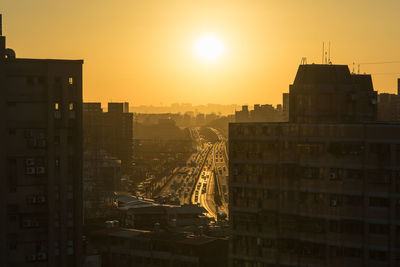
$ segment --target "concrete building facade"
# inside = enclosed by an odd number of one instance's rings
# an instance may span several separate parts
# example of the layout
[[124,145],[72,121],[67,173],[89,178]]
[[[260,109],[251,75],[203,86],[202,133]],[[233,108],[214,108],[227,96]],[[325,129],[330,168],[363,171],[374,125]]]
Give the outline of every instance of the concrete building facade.
[[[376,98],[368,76],[356,77],[368,82],[364,86],[344,83],[342,78],[331,80],[343,71],[344,66],[320,65],[299,66],[298,74],[307,77],[307,86],[298,86],[298,75],[290,91],[290,123],[231,123],[229,131],[230,217],[233,233],[230,249],[230,262],[232,266],[400,266],[400,124],[392,123],[364,122],[376,118],[375,102]],[[324,109],[319,104],[320,97],[326,88],[328,94],[336,92],[330,109]]]
[[1,136],[0,159],[0,206],[0,266],[81,266],[82,260],[82,68],[83,60],[28,59],[16,58],[12,49],[6,49],[4,36],[0,36],[0,132]]

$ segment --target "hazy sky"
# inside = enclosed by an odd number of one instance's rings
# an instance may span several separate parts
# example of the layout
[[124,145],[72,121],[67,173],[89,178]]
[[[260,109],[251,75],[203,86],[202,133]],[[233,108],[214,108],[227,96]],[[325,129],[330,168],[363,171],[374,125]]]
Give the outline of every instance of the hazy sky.
[[[78,0],[59,1],[49,0],[1,0],[0,11],[3,15],[3,34],[7,36],[7,45],[15,50],[18,57],[84,59],[84,101],[128,101],[135,105],[146,104],[160,105],[178,102],[236,104],[271,103],[281,103],[281,94],[288,91],[288,87],[293,80],[302,57],[307,57],[308,63],[321,63],[322,41],[331,41],[331,57],[334,64],[349,64],[352,70],[352,62],[400,61],[400,0],[383,0],[287,1],[249,0],[241,1],[143,0],[139,1],[127,0]],[[372,73],[375,90],[382,92],[396,92],[396,80],[400,75],[400,64],[361,65],[361,72]],[[194,50],[196,40],[210,34],[224,45],[224,51],[219,59],[211,62],[201,60]]]

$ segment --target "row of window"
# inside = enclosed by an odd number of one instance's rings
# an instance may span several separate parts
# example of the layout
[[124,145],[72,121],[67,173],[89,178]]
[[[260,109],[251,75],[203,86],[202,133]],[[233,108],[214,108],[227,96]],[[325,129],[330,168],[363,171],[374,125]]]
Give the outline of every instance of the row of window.
[[[233,158],[242,158],[258,160],[268,159],[272,155],[277,156],[279,151],[282,152],[291,152],[293,157],[297,154],[303,156],[308,155],[312,156],[325,155],[330,155],[335,157],[352,156],[360,157],[362,155],[366,152],[370,155],[374,155],[385,158],[390,157],[390,144],[386,143],[370,143],[366,145],[361,142],[319,142],[305,143],[297,141],[284,141],[282,144],[278,141],[245,141],[242,140],[238,141],[231,141],[231,150]],[[398,155],[400,151],[400,146],[397,146]]]
[[[31,86],[36,85],[45,85],[46,83],[46,77],[44,76],[27,76],[25,77],[26,81],[26,84]],[[59,84],[62,83],[63,79],[63,77],[57,76],[56,78],[55,76],[54,82],[55,84]],[[68,76],[66,82],[70,85],[74,85],[74,79],[72,76]]]
[[359,127],[350,125],[346,126],[347,125],[308,124],[298,125],[299,124],[270,125],[246,125],[234,124],[230,126],[230,135],[233,137],[237,136],[258,137],[268,137],[290,136],[297,137],[301,136],[308,137],[339,137],[358,138],[363,135],[364,131],[364,127]]
[[[366,197],[359,195],[351,195],[330,193],[326,193],[303,191],[296,191],[255,188],[231,187],[230,189],[231,195],[231,199],[233,206],[239,206],[238,203],[243,203],[244,200],[247,203],[251,203],[252,207],[261,208],[263,207],[263,202],[267,200],[276,200],[281,202],[281,204],[300,205],[308,204],[313,205],[313,204],[318,205],[329,203],[331,207],[338,207],[342,206],[353,207],[363,207],[366,203],[369,207],[386,208],[390,207],[390,197]],[[400,198],[396,203],[396,205],[400,205]],[[365,202],[365,198],[369,202],[365,203]]]
[[[332,220],[295,215],[284,214],[278,215],[264,215],[252,218],[245,214],[232,214],[232,225],[234,230],[256,233],[274,232],[303,233],[316,234],[329,232],[350,235],[363,235],[365,232],[374,235],[388,235],[390,232],[390,224],[366,223],[362,220],[343,219],[339,220],[332,219]],[[400,241],[400,225],[396,226],[396,231]]]
[[[293,239],[265,239],[247,236],[238,236],[233,236],[232,249],[233,254],[254,257],[267,257],[271,259],[277,258],[278,254],[288,254],[320,259],[339,258],[363,258],[363,249],[358,247],[340,246],[332,246],[324,244]],[[368,259],[375,261],[380,261],[384,262],[388,260],[388,252],[383,250],[370,249],[368,252]]]
[[396,178],[400,178],[400,171],[393,172],[392,170],[384,169],[353,169],[324,167],[316,167],[302,166],[295,164],[283,164],[279,165],[269,164],[233,164],[232,182],[237,183],[270,184],[272,179],[282,178],[291,179],[304,179],[317,180],[328,179],[332,181],[360,181],[365,178],[365,182],[369,184],[391,184],[393,175]]

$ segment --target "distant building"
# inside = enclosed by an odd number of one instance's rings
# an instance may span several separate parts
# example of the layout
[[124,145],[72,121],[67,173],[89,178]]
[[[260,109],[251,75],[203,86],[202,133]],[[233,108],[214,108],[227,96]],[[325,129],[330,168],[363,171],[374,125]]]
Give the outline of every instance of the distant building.
[[108,112],[102,112],[101,103],[83,103],[83,110],[84,134],[84,150],[105,150],[105,152],[118,159],[121,160],[121,171],[123,175],[132,175],[133,145],[133,113],[129,113],[129,103],[108,103]]
[[283,112],[281,108],[274,108],[272,105],[266,104],[265,105],[255,104],[253,110],[249,110],[249,109],[247,105],[242,106],[242,110],[236,111],[235,114],[235,122],[266,122],[283,121]]
[[282,104],[283,120],[285,122],[289,121],[289,93],[283,93],[282,98],[283,98],[282,101],[283,101]]
[[242,109],[243,110],[235,111],[235,122],[247,122],[251,119],[250,118],[249,112],[248,105],[244,105],[243,104]]
[[229,214],[233,232],[230,248],[230,264],[234,266],[400,266],[400,123],[376,123],[376,95],[369,75],[352,75],[346,66],[326,65],[301,65],[290,91],[290,123],[230,123],[229,144],[230,201]]
[[378,120],[381,121],[400,121],[400,77],[398,80],[398,95],[394,94],[382,93],[378,95]]
[[63,267],[82,266],[82,96],[82,60],[32,59],[16,58],[14,51],[7,48],[0,28],[0,94],[1,124],[0,173],[1,179],[0,188],[0,266],[58,266]]
[[129,103],[108,103],[108,112],[104,114],[104,148],[107,152],[121,160],[121,170],[122,174],[128,175],[132,175],[133,146],[133,113],[129,112]]

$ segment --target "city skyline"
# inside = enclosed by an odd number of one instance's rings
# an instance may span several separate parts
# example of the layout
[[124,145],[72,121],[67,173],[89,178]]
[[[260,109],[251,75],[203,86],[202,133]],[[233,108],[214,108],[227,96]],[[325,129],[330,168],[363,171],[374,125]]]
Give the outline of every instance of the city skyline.
[[[136,105],[147,105],[157,103],[167,104],[189,102],[197,105],[211,102],[224,104],[239,103],[281,103],[281,94],[288,91],[288,86],[294,79],[293,74],[303,57],[307,57],[308,63],[321,63],[322,42],[331,43],[331,58],[334,64],[347,64],[351,70],[354,61],[356,73],[360,62],[361,73],[371,73],[377,92],[395,93],[398,64],[366,64],[362,63],[396,62],[400,55],[396,48],[400,45],[399,31],[396,22],[399,3],[390,0],[380,4],[369,1],[332,1],[317,4],[307,1],[286,3],[255,1],[218,2],[211,5],[207,2],[171,1],[167,2],[153,1],[132,3],[97,1],[95,5],[73,1],[64,6],[47,1],[34,2],[24,1],[15,2],[6,0],[1,11],[4,15],[4,34],[8,36],[8,45],[14,48],[18,57],[53,58],[85,58],[84,73],[84,102],[100,101],[104,104],[111,101],[127,101]],[[216,60],[206,61],[199,57],[205,48],[195,50],[199,43],[218,47],[222,44],[222,51]]]

